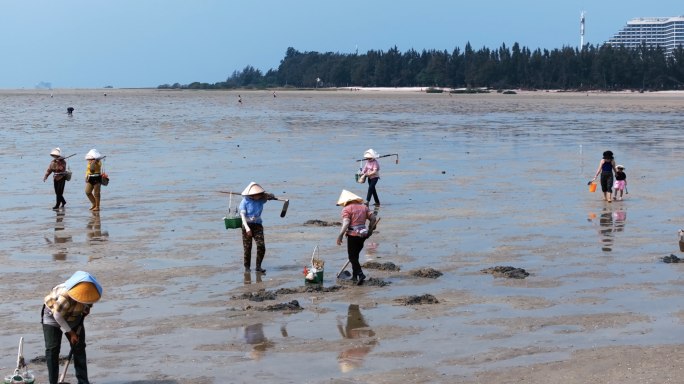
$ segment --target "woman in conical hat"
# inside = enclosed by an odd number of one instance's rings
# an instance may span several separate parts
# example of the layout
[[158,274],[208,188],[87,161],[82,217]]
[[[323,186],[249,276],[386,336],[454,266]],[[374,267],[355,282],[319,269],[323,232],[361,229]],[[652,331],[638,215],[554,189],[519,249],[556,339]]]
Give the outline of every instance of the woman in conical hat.
[[99,301],[102,295],[102,288],[93,275],[83,271],[78,271],[65,282],[54,287],[50,293],[44,298],[44,305],[41,312],[41,319],[45,341],[46,351],[45,355],[48,368],[49,383],[57,383],[59,372],[59,358],[62,334],[64,333],[73,347],[74,368],[79,383],[88,383],[85,332],[84,326],[79,327],[84,317],[88,315],[95,302]]
[[[342,228],[337,240],[337,245],[341,245],[344,236],[346,235],[348,246],[348,258],[352,266],[353,273],[352,278],[359,285],[363,284],[366,277],[363,273],[359,260],[360,253],[363,248],[366,238],[372,234],[372,229],[377,219],[376,217],[363,202],[362,198],[346,190],[343,190],[337,203],[338,206],[343,206],[342,214],[343,220]],[[366,220],[369,220],[369,227],[366,227]],[[371,228],[370,232],[368,228]]]
[[381,205],[377,194],[376,187],[377,183],[380,179],[380,173],[379,175],[380,167],[378,161],[376,160],[379,156],[377,152],[372,149],[368,149],[364,154],[364,157],[367,161],[361,173],[367,178],[368,182],[368,190],[365,204],[368,206],[370,202],[371,196],[373,197],[376,205]]
[[95,149],[91,149],[84,158],[89,161],[88,162],[85,180],[86,184],[85,192],[92,205],[89,209],[92,211],[100,211],[100,196],[102,181],[102,177],[101,172],[102,164],[101,160],[102,156],[99,151]]
[[56,204],[53,208],[53,210],[60,208],[60,203],[63,208],[66,203],[66,201],[63,196],[66,181],[67,169],[67,165],[66,161],[62,155],[60,148],[55,148],[50,153],[53,159],[49,165],[43,180],[45,182],[48,177],[52,172],[53,176],[53,181],[56,198]]
[[247,187],[242,193],[244,197],[239,206],[239,210],[242,220],[242,233],[244,253],[243,261],[244,261],[245,272],[251,272],[251,262],[252,238],[257,246],[256,272],[264,273],[267,271],[261,267],[266,252],[262,220],[261,216],[263,209],[263,205],[269,200],[275,199],[274,195],[266,192],[259,184],[252,182]]

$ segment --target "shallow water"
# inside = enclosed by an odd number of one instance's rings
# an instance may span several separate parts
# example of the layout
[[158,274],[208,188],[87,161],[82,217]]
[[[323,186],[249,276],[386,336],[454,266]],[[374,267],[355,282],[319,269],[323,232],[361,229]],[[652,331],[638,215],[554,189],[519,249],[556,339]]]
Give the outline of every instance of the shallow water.
[[[671,343],[678,330],[683,266],[662,263],[658,258],[679,251],[677,242],[681,151],[682,96],[655,95],[566,95],[541,93],[505,99],[496,94],[450,96],[401,93],[281,92],[276,100],[266,92],[243,93],[244,107],[236,107],[237,93],[119,90],[104,97],[97,91],[28,92],[0,91],[0,146],[6,166],[1,185],[0,274],[3,288],[0,368],[13,365],[15,339],[24,335],[26,359],[43,353],[38,314],[42,297],[76,270],[90,270],[103,284],[106,292],[87,323],[91,377],[99,384],[156,378],[179,379],[204,376],[215,382],[314,382],[337,378],[360,380],[370,374],[427,368],[426,381],[455,380],[482,370],[565,359],[572,351],[606,345]],[[330,285],[346,256],[345,248],[334,245],[338,229],[302,226],[308,219],[339,221],[340,209],[334,205],[343,188],[365,197],[365,185],[353,183],[358,159],[370,147],[381,153],[400,153],[399,163],[382,158],[378,214],[384,219],[362,254],[362,260],[393,261],[402,272],[366,272],[394,283],[384,288],[353,288],[334,293],[289,295],[254,307],[297,299],[305,310],[294,314],[264,314],[241,310],[246,303],[229,300],[233,294],[303,285],[302,271],[317,244],[326,263],[326,285]],[[252,180],[291,202],[286,218],[280,218],[281,202],[269,202],[264,212],[267,245],[266,276],[243,273],[240,232],[222,227],[230,199],[217,190],[240,191]],[[629,193],[622,202],[605,203],[586,186],[608,148],[627,169]],[[104,153],[111,184],[102,188],[102,212],[92,214],[83,192],[84,154],[93,147]],[[66,209],[55,212],[51,181],[41,183],[53,147],[78,155],[68,161],[75,177],[66,185]],[[547,352],[468,364],[459,359],[501,348],[543,347]],[[533,275],[522,281],[504,281],[478,272],[497,264],[524,268]],[[431,293],[442,303],[414,308],[393,305],[395,297]],[[436,280],[407,277],[406,270],[428,266],[445,272]],[[72,118],[64,113],[69,105],[76,109]]]

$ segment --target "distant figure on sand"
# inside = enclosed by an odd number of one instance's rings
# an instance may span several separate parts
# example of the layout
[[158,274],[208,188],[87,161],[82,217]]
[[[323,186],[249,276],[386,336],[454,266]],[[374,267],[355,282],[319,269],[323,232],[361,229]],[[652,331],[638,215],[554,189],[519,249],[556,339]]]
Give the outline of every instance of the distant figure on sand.
[[363,175],[367,178],[368,182],[368,190],[365,205],[368,206],[370,202],[371,196],[373,197],[376,205],[381,205],[376,191],[376,185],[380,178],[379,172],[380,168],[378,161],[376,159],[379,155],[372,149],[370,149],[364,153],[364,157],[367,161],[362,171]]
[[616,167],[612,151],[605,151],[603,154],[603,158],[600,163],[597,171],[595,177],[591,180],[594,181],[600,174],[602,179],[600,179],[602,191],[604,196],[603,201],[611,202],[612,191],[613,181],[614,180],[613,173],[617,173]]
[[[615,193],[614,200],[622,200],[623,192],[626,188],[627,184],[626,177],[627,177],[624,171],[625,167],[621,165],[617,165],[617,171],[615,176],[616,180],[614,185]],[[618,191],[620,191],[620,196],[618,199]]]
[[67,114],[68,116],[72,116],[72,114],[74,110],[74,108],[72,107],[68,107],[67,110]]
[[277,96],[276,97],[276,93],[274,90],[273,95],[273,97],[276,98]]
[[242,106],[242,100],[240,95],[239,94],[238,106]]

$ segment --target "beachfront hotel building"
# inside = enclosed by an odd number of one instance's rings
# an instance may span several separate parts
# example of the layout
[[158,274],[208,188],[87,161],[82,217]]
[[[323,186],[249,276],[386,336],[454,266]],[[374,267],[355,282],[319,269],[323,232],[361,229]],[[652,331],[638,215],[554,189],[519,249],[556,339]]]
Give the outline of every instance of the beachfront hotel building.
[[650,46],[660,46],[666,49],[668,54],[671,54],[674,49],[680,45],[684,45],[684,15],[680,16],[674,17],[635,18],[627,23],[626,27],[613,36],[607,43],[613,45],[618,46],[623,45],[629,48],[635,48],[639,46],[644,42]]

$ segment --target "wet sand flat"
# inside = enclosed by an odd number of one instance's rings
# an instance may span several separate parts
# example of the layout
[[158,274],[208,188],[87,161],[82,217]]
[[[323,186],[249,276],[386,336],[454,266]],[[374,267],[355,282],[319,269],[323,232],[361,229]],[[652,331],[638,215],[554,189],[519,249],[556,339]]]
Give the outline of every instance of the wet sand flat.
[[[663,382],[678,377],[682,345],[677,336],[684,325],[684,265],[663,263],[660,258],[678,252],[677,232],[680,228],[683,94],[589,94],[542,92],[460,95],[400,92],[280,91],[275,99],[266,91],[217,92],[107,89],[105,98],[100,90],[0,90],[0,148],[5,165],[0,186],[0,368],[6,372],[15,364],[17,338],[24,336],[26,360],[45,354],[39,315],[43,296],[77,270],[91,271],[103,285],[105,294],[87,319],[89,371],[93,383],[173,383],[312,382],[615,383]],[[379,229],[366,243],[361,262],[393,262],[400,270],[366,270],[367,275],[391,283],[385,286],[348,286],[326,292],[296,289],[304,285],[302,271],[317,244],[326,263],[325,288],[338,284],[333,277],[346,259],[346,245],[336,246],[337,227],[305,226],[307,220],[340,221],[340,208],[334,205],[343,188],[365,197],[366,186],[353,182],[359,159],[366,149],[400,154],[399,164],[381,158]],[[223,227],[230,200],[218,190],[241,190],[251,181],[259,182],[278,197],[290,199],[288,215],[280,219],[281,202],[268,202],[263,215],[267,246],[266,275],[243,274],[241,234]],[[587,188],[604,151],[610,149],[626,168],[629,193],[622,202],[605,203]],[[102,188],[102,212],[92,213],[84,193],[85,153],[94,147],[104,153],[111,184]],[[53,212],[54,198],[51,180],[42,183],[52,147],[79,154],[68,162],[75,176],[66,186],[66,209]],[[531,273],[524,279],[496,278],[480,271],[495,266],[513,266]],[[439,303],[403,306],[396,299],[432,294]],[[444,274],[434,279],[411,276],[410,271],[431,267]],[[303,310],[262,311],[266,306],[295,301]],[[46,378],[44,365],[30,365],[42,383]],[[275,299],[250,301],[249,293]],[[74,117],[66,117],[66,107],[75,107]],[[242,95],[244,107],[237,107],[237,94]]]

